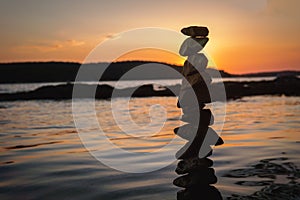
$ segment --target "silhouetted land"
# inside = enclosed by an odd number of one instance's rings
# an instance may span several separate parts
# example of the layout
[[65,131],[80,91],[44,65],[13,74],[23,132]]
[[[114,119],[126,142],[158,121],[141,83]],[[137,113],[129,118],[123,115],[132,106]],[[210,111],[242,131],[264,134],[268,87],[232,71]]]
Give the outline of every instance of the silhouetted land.
[[[14,63],[0,64],[0,83],[24,83],[47,82],[71,82],[75,80],[78,71],[81,66],[80,63],[51,62],[50,62],[29,62],[25,63]],[[124,74],[135,67],[144,64],[148,64],[151,62],[135,61],[129,61],[127,62],[121,62],[111,63],[108,67],[108,64],[109,63],[93,63],[84,65],[85,69],[89,70],[90,74],[96,74],[95,72],[103,72],[102,76],[100,80],[104,81],[113,80],[118,80]],[[139,76],[134,78],[143,79],[174,79],[179,77],[169,73],[159,73],[151,74],[150,65],[149,67],[150,71],[143,76]],[[180,66],[172,65],[166,65],[180,72],[181,68]],[[107,69],[105,71],[104,70],[107,65]],[[86,81],[92,81],[90,80],[83,80]]]
[[[80,63],[62,62],[26,62],[22,63],[4,63],[0,64],[0,83],[26,83],[49,82],[71,82],[75,80],[78,71],[81,65]],[[145,61],[129,61],[125,62],[118,62],[110,64],[103,74],[100,80],[104,81],[113,80],[118,80],[124,74],[135,67],[143,64],[147,64],[152,63]],[[157,73],[157,71],[150,69],[155,66],[153,63],[153,66],[149,66],[149,71],[146,72],[137,77],[131,78],[132,79],[178,79],[183,78],[173,73],[169,73],[166,71],[161,73]],[[245,77],[268,76],[275,76],[279,74],[285,74],[300,75],[300,71],[293,71],[273,72],[250,74],[236,75],[227,73],[221,70],[220,73],[222,77],[240,77],[247,76]],[[109,63],[93,63],[91,64],[86,64],[85,66],[92,74],[96,71],[103,70]],[[167,63],[157,63],[160,64],[164,64],[177,71],[181,73],[182,66],[166,64]],[[216,77],[217,71],[213,69],[208,69],[211,76]],[[90,81],[89,79],[84,81]]]
[[[237,99],[245,96],[266,95],[277,95],[296,96],[300,96],[300,79],[295,77],[281,77],[283,78],[278,78],[272,81],[248,82],[225,82],[224,84],[226,92],[227,99]],[[57,100],[70,99],[72,98],[73,88],[74,84],[61,84],[63,85],[51,86],[47,86],[41,87],[33,91],[25,92],[21,92],[9,94],[0,94],[0,101],[28,100],[51,99]],[[174,88],[165,88],[163,87],[159,90],[155,90],[152,84],[148,85],[144,85],[136,89],[131,97],[141,97],[164,96],[177,96],[180,89],[180,85],[171,86]],[[130,94],[131,88],[119,89],[115,89],[111,86],[107,85],[99,85],[96,90],[95,97],[97,99],[107,99],[111,98],[113,90],[118,93],[117,97],[126,97]],[[89,97],[87,91],[90,91],[95,86],[84,84],[79,84],[80,94],[76,98],[85,98]],[[222,85],[220,83],[212,84],[212,88],[216,89]]]

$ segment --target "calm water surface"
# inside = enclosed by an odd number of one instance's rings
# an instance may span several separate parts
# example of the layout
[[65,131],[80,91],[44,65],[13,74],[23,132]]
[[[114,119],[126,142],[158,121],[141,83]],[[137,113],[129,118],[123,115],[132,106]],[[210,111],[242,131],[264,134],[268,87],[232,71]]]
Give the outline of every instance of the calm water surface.
[[[176,199],[176,193],[180,189],[172,185],[172,181],[177,177],[175,170],[177,162],[175,161],[161,170],[144,174],[130,174],[118,171],[105,166],[91,156],[82,144],[74,125],[72,114],[72,101],[18,101],[14,102],[0,102],[0,199],[121,199]],[[230,170],[249,167],[263,159],[278,158],[284,158],[300,167],[299,155],[300,151],[300,97],[283,97],[259,96],[257,97],[249,97],[226,103],[227,113],[222,133],[225,144],[215,148],[211,158],[214,162],[214,167],[218,180],[216,187],[225,198],[233,194],[239,194],[248,195],[262,188],[258,186],[244,186],[236,184],[237,181],[246,180],[262,180],[258,177],[244,178],[234,178],[224,177]],[[97,101],[95,106],[99,122],[113,143],[129,151],[142,152],[149,152],[159,149],[170,141],[174,136],[173,129],[180,124],[181,111],[175,107],[177,98],[171,97],[157,97],[132,99],[130,103],[130,111],[132,118],[137,124],[144,125],[150,122],[149,111],[150,105],[159,104],[166,108],[167,120],[164,127],[156,137],[151,137],[137,143],[133,137],[124,136],[114,121],[110,109],[110,101]],[[287,181],[285,177],[279,177],[275,180],[283,183]],[[215,108],[216,126],[218,122],[219,111]],[[118,103],[123,104],[123,99],[117,99]],[[111,156],[118,156],[112,151]],[[109,152],[109,148],[102,150]],[[158,158],[161,163],[165,161]]]

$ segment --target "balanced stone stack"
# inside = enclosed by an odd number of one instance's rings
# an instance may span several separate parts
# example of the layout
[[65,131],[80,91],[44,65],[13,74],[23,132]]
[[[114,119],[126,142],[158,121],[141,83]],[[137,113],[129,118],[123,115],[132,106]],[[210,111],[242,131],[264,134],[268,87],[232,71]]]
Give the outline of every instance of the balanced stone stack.
[[190,27],[184,28],[180,31],[185,35],[190,36],[182,44],[179,51],[180,55],[187,56],[187,60],[185,61],[182,74],[183,74],[182,84],[179,95],[177,106],[182,109],[183,115],[181,120],[187,123],[180,127],[175,128],[174,131],[177,135],[187,140],[188,141],[185,146],[176,153],[176,158],[180,160],[177,166],[176,171],[177,174],[182,175],[174,180],[173,184],[186,189],[177,192],[177,199],[198,199],[200,195],[207,195],[208,199],[222,199],[219,193],[214,187],[209,184],[215,184],[217,180],[213,167],[212,169],[213,161],[207,158],[212,154],[211,145],[219,145],[223,144],[223,140],[218,135],[210,126],[214,123],[214,119],[210,110],[204,108],[207,103],[211,103],[210,90],[212,79],[210,75],[207,72],[208,59],[203,53],[199,53],[205,46],[209,40],[207,36],[209,32],[208,27],[192,26]]

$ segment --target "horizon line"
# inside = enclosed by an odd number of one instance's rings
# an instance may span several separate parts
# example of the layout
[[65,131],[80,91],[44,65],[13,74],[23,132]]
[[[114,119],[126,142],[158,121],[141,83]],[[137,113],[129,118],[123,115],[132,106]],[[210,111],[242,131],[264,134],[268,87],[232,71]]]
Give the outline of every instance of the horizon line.
[[[183,65],[181,65],[173,63],[164,62],[160,61],[146,60],[133,60],[115,61],[112,62],[106,61],[93,62],[87,63],[83,63],[76,61],[60,61],[50,60],[48,61],[16,61],[0,62],[0,65],[6,64],[10,64],[35,63],[57,63],[76,64],[82,65],[87,64],[92,64],[111,63],[117,63],[136,62],[155,63],[165,64],[168,65],[180,67],[183,67]],[[218,69],[214,67],[210,66],[207,67],[207,68],[225,72],[226,73],[234,75],[256,74],[261,73],[267,73],[286,72],[299,72],[300,74],[300,70],[288,69],[279,70],[267,71],[259,71],[255,72],[239,73],[229,72],[223,69]]]

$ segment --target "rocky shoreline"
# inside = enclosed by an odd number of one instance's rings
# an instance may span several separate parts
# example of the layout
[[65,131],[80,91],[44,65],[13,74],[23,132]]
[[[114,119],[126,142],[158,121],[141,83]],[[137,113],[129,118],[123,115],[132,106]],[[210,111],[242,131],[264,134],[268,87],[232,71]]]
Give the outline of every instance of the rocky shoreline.
[[[296,77],[281,77],[271,81],[247,82],[224,82],[226,92],[227,100],[236,99],[248,96],[265,95],[275,95],[296,96],[300,96],[300,79]],[[0,94],[0,101],[32,100],[41,100],[45,99],[50,100],[61,100],[72,99],[72,96],[74,84],[62,84],[55,86],[44,86],[32,91],[27,92],[7,93]],[[142,97],[165,96],[178,96],[181,85],[175,85],[168,88],[162,87],[157,91],[152,84],[144,85],[135,90],[131,97]],[[117,93],[117,97],[128,97],[132,88],[116,89],[108,85],[98,85],[95,95],[95,99],[110,99],[113,91]],[[81,84],[79,86],[83,92],[87,91],[95,87],[95,85]],[[210,87],[217,89],[222,86],[220,83],[213,83]],[[87,98],[88,96],[85,92],[84,92],[77,98]]]

